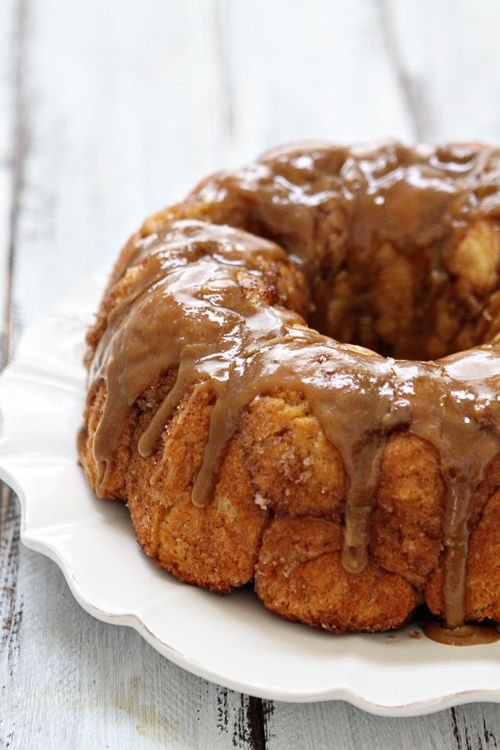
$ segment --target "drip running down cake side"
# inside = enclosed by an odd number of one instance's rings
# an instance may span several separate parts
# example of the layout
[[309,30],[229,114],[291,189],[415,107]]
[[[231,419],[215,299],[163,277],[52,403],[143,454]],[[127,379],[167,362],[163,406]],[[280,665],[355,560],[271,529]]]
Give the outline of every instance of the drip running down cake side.
[[247,167],[207,178],[182,202],[150,217],[125,246],[115,265],[100,308],[87,336],[88,398],[78,448],[88,482],[100,497],[125,499],[139,543],[156,562],[182,580],[224,594],[251,581],[265,606],[280,616],[334,632],[377,631],[402,627],[422,603],[448,631],[485,619],[500,620],[500,150],[474,144],[406,147],[393,141],[347,149],[318,141],[274,150]]

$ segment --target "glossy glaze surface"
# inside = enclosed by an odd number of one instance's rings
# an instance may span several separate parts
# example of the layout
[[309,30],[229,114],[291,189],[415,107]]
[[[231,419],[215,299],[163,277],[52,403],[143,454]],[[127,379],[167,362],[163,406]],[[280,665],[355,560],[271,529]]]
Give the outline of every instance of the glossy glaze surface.
[[[347,474],[343,560],[346,571],[362,572],[368,560],[371,512],[378,483],[380,461],[387,438],[396,431],[407,431],[431,443],[439,453],[445,491],[443,541],[445,552],[444,592],[446,625],[455,628],[463,622],[469,523],[477,490],[499,449],[500,399],[500,357],[489,330],[496,321],[490,309],[498,286],[499,238],[498,151],[489,148],[460,145],[438,148],[423,146],[412,149],[393,143],[347,149],[317,143],[274,151],[246,169],[208,179],[184,203],[147,221],[141,233],[130,241],[115,269],[111,290],[134,268],[134,278],[109,315],[91,367],[91,383],[106,381],[107,400],[93,446],[99,469],[97,492],[104,491],[106,473],[131,410],[143,392],[165,373],[175,371],[175,382],[139,443],[141,454],[152,454],[164,428],[186,390],[203,381],[213,391],[214,403],[204,461],[193,488],[193,502],[201,507],[210,501],[224,454],[244,409],[257,397],[282,390],[303,393],[331,443],[339,450]],[[419,279],[401,340],[399,332],[381,343],[387,357],[356,345],[382,338],[360,311],[377,307],[380,276],[376,270],[390,248],[389,270],[402,261]],[[241,294],[242,273],[266,283],[266,264],[291,263],[302,274],[312,301],[305,320],[286,296],[275,300]],[[454,350],[464,330],[439,338],[441,299],[450,299],[475,347],[426,362],[432,349]],[[342,279],[350,283],[349,309],[339,322],[331,312]],[[346,345],[336,340],[337,327],[353,326],[353,340]],[[385,310],[397,325],[400,309]],[[401,359],[408,350],[422,355],[417,359]],[[306,325],[323,322],[322,333]],[[473,233],[486,240],[485,249]]]

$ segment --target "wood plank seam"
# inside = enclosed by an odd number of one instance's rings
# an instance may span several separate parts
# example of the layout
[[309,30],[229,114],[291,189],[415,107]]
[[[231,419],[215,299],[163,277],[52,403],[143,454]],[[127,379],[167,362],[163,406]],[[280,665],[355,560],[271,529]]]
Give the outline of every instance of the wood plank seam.
[[12,491],[7,485],[2,483],[0,497],[0,556],[2,563],[0,582],[0,589],[2,593],[2,598],[0,602],[1,622],[0,643],[0,651],[3,659],[7,658],[8,666],[8,674],[12,674],[13,657],[18,648],[18,637],[22,619],[23,610],[22,603],[18,603],[17,590],[16,584],[17,580],[19,549],[19,536],[18,532],[19,518],[18,504]]
[[425,142],[432,141],[435,133],[433,109],[423,82],[410,73],[406,65],[398,42],[399,38],[396,32],[394,19],[390,0],[376,0],[385,45],[390,64],[393,70],[402,94],[402,99],[406,107],[415,138],[419,142]]
[[16,16],[16,25],[13,42],[13,56],[14,64],[13,79],[14,101],[14,116],[12,140],[11,179],[11,199],[6,262],[6,285],[5,306],[2,312],[3,316],[0,369],[3,369],[9,360],[12,348],[13,306],[12,294],[16,247],[21,209],[21,198],[24,186],[24,171],[28,146],[28,133],[24,77],[26,24],[28,0],[18,0]]
[[214,0],[214,4],[212,8],[212,16],[213,20],[212,24],[214,36],[214,46],[216,54],[217,76],[219,80],[219,84],[221,115],[221,130],[225,131],[226,137],[231,144],[234,140],[235,122],[235,116],[233,103],[234,99],[232,90],[231,75],[228,52],[225,41],[224,14],[224,9],[227,15],[229,9],[226,5],[223,10],[222,4],[223,0]]
[[[18,0],[15,10],[15,23],[12,41],[13,120],[11,157],[10,161],[11,183],[9,221],[5,259],[5,300],[4,309],[0,312],[2,319],[0,350],[0,366],[1,370],[8,363],[12,349],[13,311],[12,288],[14,264],[20,212],[25,160],[27,148],[27,128],[26,128],[23,67],[25,58],[25,33],[28,0]],[[17,591],[17,585],[19,565],[19,535],[20,513],[19,506],[14,493],[6,484],[0,484],[0,588],[2,595],[0,602],[1,623],[0,640],[0,653],[2,658],[4,674],[12,676],[19,649],[19,635],[22,622],[23,606]],[[7,684],[2,684],[2,693],[7,689]],[[12,732],[6,740],[13,737]]]

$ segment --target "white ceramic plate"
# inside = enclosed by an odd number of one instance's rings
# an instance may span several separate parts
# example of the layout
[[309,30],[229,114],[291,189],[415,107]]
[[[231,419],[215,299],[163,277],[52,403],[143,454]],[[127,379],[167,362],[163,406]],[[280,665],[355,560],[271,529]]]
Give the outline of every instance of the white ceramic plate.
[[305,702],[342,699],[377,715],[420,715],[462,703],[483,700],[500,702],[500,644],[461,648],[446,647],[425,639],[414,625],[392,636],[386,634],[336,636],[284,621],[268,613],[249,589],[223,598],[183,584],[155,566],[138,547],[124,505],[97,499],[87,486],[76,460],[76,434],[81,421],[86,377],[82,363],[85,330],[99,301],[105,276],[95,276],[68,291],[27,330],[14,360],[0,379],[0,402],[3,426],[0,447],[0,477],[13,487],[22,502],[22,540],[27,546],[53,559],[61,568],[76,599],[91,614],[104,621],[131,626],[165,657],[195,674],[238,691],[259,697],[291,702]]

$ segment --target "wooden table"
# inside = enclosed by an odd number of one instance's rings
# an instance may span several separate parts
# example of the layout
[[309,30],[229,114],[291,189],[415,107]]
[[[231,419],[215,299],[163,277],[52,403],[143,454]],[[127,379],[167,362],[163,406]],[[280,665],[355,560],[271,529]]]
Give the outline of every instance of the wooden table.
[[[394,136],[406,141],[482,140],[500,143],[500,5],[497,0],[283,0],[143,0],[0,0],[0,305],[5,356],[14,354],[21,332],[62,289],[113,260],[122,244],[147,214],[181,198],[203,175],[247,162],[267,148],[296,139],[319,137],[346,143]],[[0,534],[1,689],[0,740],[1,748],[242,748],[282,750],[286,748],[401,748],[484,750],[500,745],[500,707],[491,702],[466,705],[415,718],[381,718],[344,703],[287,704],[241,695],[192,675],[167,661],[131,629],[102,623],[84,612],[73,598],[58,567],[45,557],[25,548],[19,540],[20,511],[16,497],[5,487],[1,499]]]

